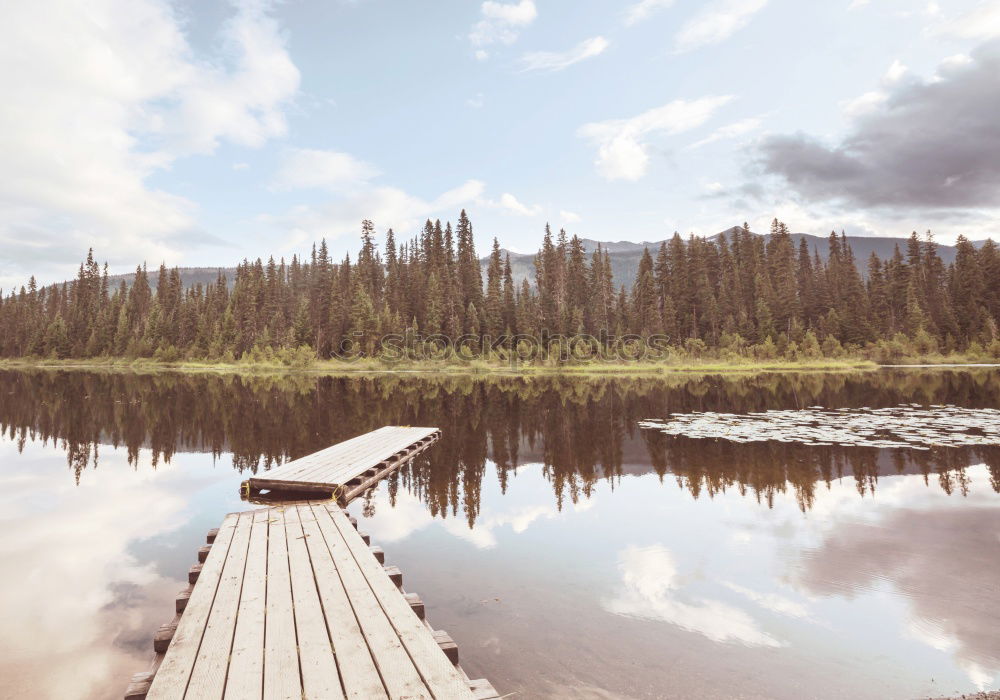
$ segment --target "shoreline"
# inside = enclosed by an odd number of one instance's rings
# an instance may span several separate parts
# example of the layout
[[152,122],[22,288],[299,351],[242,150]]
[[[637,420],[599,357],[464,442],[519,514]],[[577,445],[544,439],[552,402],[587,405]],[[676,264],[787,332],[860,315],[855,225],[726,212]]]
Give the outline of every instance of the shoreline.
[[811,361],[763,361],[759,362],[693,361],[672,363],[599,363],[555,366],[535,365],[510,366],[497,363],[475,362],[466,363],[418,362],[387,364],[376,361],[362,361],[351,363],[340,361],[317,361],[306,367],[292,367],[280,363],[167,362],[150,359],[99,358],[94,360],[0,359],[0,370],[50,370],[105,371],[144,373],[166,372],[253,375],[300,375],[327,376],[415,374],[440,374],[522,376],[584,376],[588,375],[609,376],[621,375],[656,376],[676,374],[741,374],[803,372],[842,372],[877,371],[881,369],[977,369],[1000,368],[1000,363],[954,362],[954,358],[942,358],[941,362],[916,361],[912,363],[881,365],[870,360],[856,359],[831,359]]

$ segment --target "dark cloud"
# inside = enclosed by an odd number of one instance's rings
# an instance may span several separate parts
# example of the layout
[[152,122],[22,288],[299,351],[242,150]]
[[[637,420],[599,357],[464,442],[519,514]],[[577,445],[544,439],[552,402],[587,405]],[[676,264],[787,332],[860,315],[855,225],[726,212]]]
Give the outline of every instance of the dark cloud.
[[857,119],[852,132],[832,148],[805,134],[771,136],[762,141],[759,161],[765,172],[781,176],[794,191],[809,200],[841,200],[848,204],[866,207],[891,207],[950,208],[1000,206],[1000,39],[980,45],[971,55],[971,62],[947,64],[937,78],[927,81],[909,81],[890,88],[886,102],[871,113]]

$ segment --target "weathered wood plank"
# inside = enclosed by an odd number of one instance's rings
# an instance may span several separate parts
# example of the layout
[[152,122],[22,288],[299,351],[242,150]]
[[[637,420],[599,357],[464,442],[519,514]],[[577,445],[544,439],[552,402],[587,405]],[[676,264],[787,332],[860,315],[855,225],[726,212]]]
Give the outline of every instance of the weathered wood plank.
[[143,700],[147,697],[154,675],[151,671],[138,673],[133,675],[130,682],[125,691],[124,700]]
[[239,514],[230,514],[225,519],[217,534],[211,551],[201,571],[200,582],[193,590],[169,647],[167,653],[152,682],[148,696],[152,700],[180,699],[184,696],[208,617],[214,601],[218,585],[239,518]]
[[[349,698],[361,699],[386,697],[386,693],[366,641],[344,588],[342,580],[315,516],[309,507],[300,507],[300,518],[311,558],[328,630],[332,643],[345,695]],[[342,543],[334,542],[332,546],[343,547]]]
[[[372,592],[365,576],[358,566],[350,549],[346,544],[343,531],[337,526],[324,506],[315,504],[311,507],[332,557],[374,660],[390,697],[432,698],[383,608]],[[340,510],[334,506],[350,535],[360,543],[360,537]],[[363,552],[372,566],[380,568],[366,547]],[[416,619],[406,605],[407,614]],[[386,585],[391,585],[382,574]]]
[[284,465],[278,469],[296,479],[310,482],[309,476],[319,472],[329,472],[334,475],[341,476],[347,472],[356,473],[357,465],[364,464],[369,468],[380,462],[390,458],[396,453],[434,434],[438,430],[434,428],[405,428],[393,426],[387,426],[330,447]]
[[223,695],[234,634],[253,521],[253,512],[245,512],[240,514],[225,562],[215,598],[208,619],[185,696],[186,700],[219,700]]
[[297,632],[299,660],[302,682],[302,699],[344,698],[332,647],[317,589],[304,531],[300,522],[299,509],[295,507],[285,508],[284,515],[295,623]]
[[269,700],[301,700],[301,683],[298,665],[297,641],[293,613],[283,508],[271,509],[268,546],[266,617],[264,661],[263,696]]
[[382,451],[384,444],[379,444],[379,438],[387,436],[384,428],[345,441],[269,470],[262,478],[272,480],[320,481],[323,479],[310,479],[312,475],[322,472],[337,473],[345,467],[361,462],[370,462],[370,456]]
[[237,619],[230,662],[226,681],[225,696],[226,700],[261,700],[264,656],[265,612],[267,581],[267,561],[269,518],[271,514],[269,509],[253,510],[253,519]]
[[162,628],[155,641],[157,651],[168,645],[158,669],[134,678],[126,693],[135,700],[147,695],[153,700],[255,700],[315,698],[397,698],[446,700],[496,697],[495,691],[484,681],[470,682],[458,666],[457,645],[443,631],[434,632],[422,619],[423,605],[418,596],[400,593],[401,573],[394,567],[383,567],[384,555],[378,547],[370,548],[353,520],[334,502],[313,502],[228,515],[199,569],[199,581],[178,599],[179,618]]
[[436,439],[440,432],[437,428],[419,428],[386,426],[370,433],[356,437],[250,478],[247,483],[251,489],[318,489],[332,491],[354,482],[356,488],[366,481],[364,475],[372,470],[376,472],[389,468],[408,453]]
[[469,681],[469,685],[475,699],[478,700],[496,700],[500,697],[498,693],[487,679],[475,679]]
[[370,552],[339,507],[333,504],[313,505],[313,511],[325,510],[331,521],[340,533],[356,564],[374,595],[427,686],[437,699],[450,698],[471,698],[471,693],[465,679],[443,653],[428,629],[418,618]]

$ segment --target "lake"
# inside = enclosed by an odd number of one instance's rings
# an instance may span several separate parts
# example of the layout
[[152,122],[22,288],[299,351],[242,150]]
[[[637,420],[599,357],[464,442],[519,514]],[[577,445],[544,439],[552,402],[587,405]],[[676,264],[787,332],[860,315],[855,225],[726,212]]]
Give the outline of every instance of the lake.
[[669,435],[639,423],[697,411],[743,414],[817,406],[875,411],[905,405],[1000,409],[1000,371],[948,369],[843,373],[593,378],[400,375],[330,377],[52,371],[0,371],[0,568],[0,687],[4,698],[119,698],[131,674],[147,668],[155,629],[168,620],[206,533],[228,512],[245,509],[238,486],[248,475],[387,424],[440,426],[443,440],[350,507],[387,559],[403,570],[405,587],[422,595],[430,621],[458,641],[464,669],[516,698],[910,698],[947,696],[1000,686],[1000,446],[875,447]]

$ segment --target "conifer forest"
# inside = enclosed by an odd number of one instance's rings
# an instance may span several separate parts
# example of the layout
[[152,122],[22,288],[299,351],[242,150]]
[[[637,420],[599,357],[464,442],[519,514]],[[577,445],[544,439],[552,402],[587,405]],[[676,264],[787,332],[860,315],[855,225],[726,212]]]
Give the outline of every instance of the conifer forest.
[[362,221],[360,251],[336,261],[323,240],[306,258],[243,260],[230,280],[221,272],[213,283],[183,286],[178,268],[137,266],[133,281],[113,284],[91,250],[74,280],[46,286],[31,283],[0,297],[0,357],[81,358],[116,357],[234,362],[266,359],[304,367],[317,358],[387,356],[391,336],[393,359],[426,358],[427,342],[461,339],[464,356],[494,358],[525,351],[525,339],[532,340],[530,359],[558,361],[599,357],[623,341],[657,346],[660,358],[670,356],[797,360],[848,356],[887,361],[918,354],[953,353],[1000,357],[1000,251],[991,240],[979,247],[959,236],[955,262],[944,265],[930,236],[914,235],[888,259],[856,259],[844,235],[831,232],[826,260],[803,241],[796,247],[785,224],[774,219],[768,238],[751,233],[746,225],[714,239],[675,236],[641,255],[631,289],[615,283],[607,250],[585,251],[580,238],[546,228],[534,262],[534,279],[514,280],[509,257],[495,239],[486,265],[482,265],[474,244],[472,223],[463,209],[456,224],[427,221],[419,235],[404,240],[388,229],[380,246],[372,222]]

